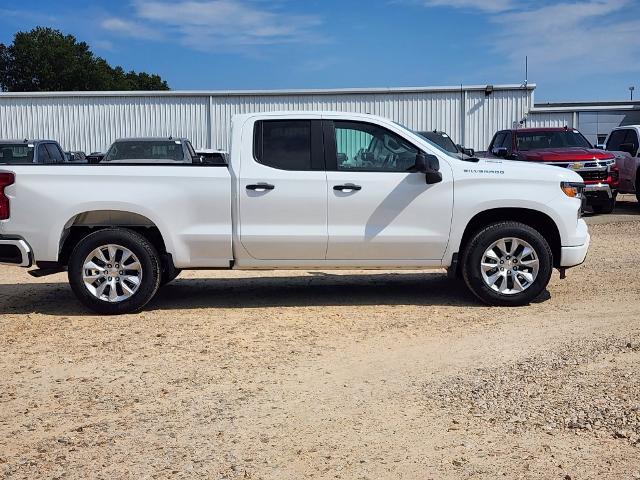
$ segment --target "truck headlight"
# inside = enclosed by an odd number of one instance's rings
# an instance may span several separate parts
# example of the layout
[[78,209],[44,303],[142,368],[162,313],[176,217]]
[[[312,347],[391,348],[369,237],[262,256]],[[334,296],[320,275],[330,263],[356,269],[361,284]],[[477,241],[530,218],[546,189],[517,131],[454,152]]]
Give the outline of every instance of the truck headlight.
[[568,197],[582,199],[584,192],[585,184],[580,182],[561,182],[561,189]]

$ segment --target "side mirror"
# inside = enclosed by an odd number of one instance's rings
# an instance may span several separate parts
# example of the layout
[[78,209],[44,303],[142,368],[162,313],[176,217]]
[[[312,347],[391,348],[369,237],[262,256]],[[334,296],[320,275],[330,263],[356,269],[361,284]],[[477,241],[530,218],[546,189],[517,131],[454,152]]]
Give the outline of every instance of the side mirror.
[[624,143],[619,146],[619,151],[625,152],[630,154],[631,156],[635,156],[636,152],[636,149],[633,143]]
[[426,177],[426,184],[433,184],[441,182],[443,178],[441,172],[439,172],[439,161],[436,156],[419,152],[416,157],[416,161],[414,167],[409,171],[424,173]]
[[475,152],[474,149],[468,148],[463,147],[465,146],[460,145],[456,145],[459,151],[465,155],[471,157],[475,156]]

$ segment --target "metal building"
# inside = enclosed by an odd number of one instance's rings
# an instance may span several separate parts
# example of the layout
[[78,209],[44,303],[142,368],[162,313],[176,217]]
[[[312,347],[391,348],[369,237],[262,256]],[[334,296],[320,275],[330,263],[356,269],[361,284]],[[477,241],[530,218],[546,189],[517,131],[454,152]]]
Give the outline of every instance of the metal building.
[[535,104],[527,119],[527,126],[561,127],[566,126],[580,130],[592,144],[602,144],[613,128],[626,125],[640,124],[640,102],[631,102],[591,102]]
[[444,130],[458,143],[477,149],[485,149],[496,130],[511,127],[526,118],[533,105],[534,84],[524,85],[496,85],[444,87],[269,91],[196,91],[142,92],[63,92],[41,93],[0,93],[0,138],[42,138],[58,140],[65,149],[89,152],[106,150],[112,141],[120,137],[151,136],[182,136],[190,138],[196,147],[228,149],[231,116],[238,113],[291,110],[338,111],[370,113],[384,116],[416,130]]

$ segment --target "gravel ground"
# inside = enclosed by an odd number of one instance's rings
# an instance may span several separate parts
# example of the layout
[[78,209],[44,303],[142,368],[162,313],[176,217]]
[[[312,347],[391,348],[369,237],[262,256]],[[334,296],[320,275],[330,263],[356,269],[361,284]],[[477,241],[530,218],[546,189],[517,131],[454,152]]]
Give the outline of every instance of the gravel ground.
[[33,279],[22,270],[0,267],[0,471],[5,478],[222,478],[285,479],[315,478],[372,479],[389,478],[442,479],[477,478],[640,479],[640,323],[640,261],[639,257],[640,217],[634,200],[624,197],[616,216],[590,218],[593,242],[587,262],[561,282],[555,272],[547,294],[527,308],[493,308],[479,305],[460,285],[439,272],[188,272],[164,289],[148,310],[138,315],[95,317],[78,306],[62,275]]

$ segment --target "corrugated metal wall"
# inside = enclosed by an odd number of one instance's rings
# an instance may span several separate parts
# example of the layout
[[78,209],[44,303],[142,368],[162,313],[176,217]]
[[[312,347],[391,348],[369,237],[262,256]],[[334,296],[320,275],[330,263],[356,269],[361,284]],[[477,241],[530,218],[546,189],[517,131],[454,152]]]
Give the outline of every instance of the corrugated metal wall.
[[120,137],[143,136],[184,136],[190,138],[196,147],[228,149],[231,117],[239,113],[292,110],[339,111],[370,113],[389,118],[416,130],[444,130],[457,142],[476,149],[485,149],[495,131],[512,125],[523,118],[533,104],[534,84],[524,88],[513,86],[495,86],[491,95],[485,95],[484,87],[401,89],[270,92],[148,92],[20,94],[0,93],[0,138],[50,138],[58,140],[67,150],[105,151],[113,140]]
[[550,112],[546,113],[542,112],[540,113],[534,112],[529,115],[527,121],[527,127],[537,128],[538,127],[543,127],[560,128],[566,126],[571,127],[569,128],[578,127],[573,125],[573,112]]

